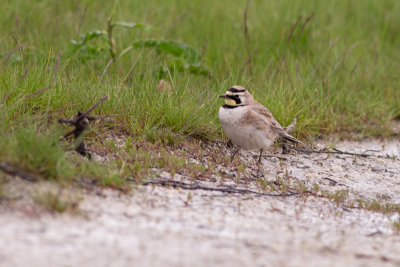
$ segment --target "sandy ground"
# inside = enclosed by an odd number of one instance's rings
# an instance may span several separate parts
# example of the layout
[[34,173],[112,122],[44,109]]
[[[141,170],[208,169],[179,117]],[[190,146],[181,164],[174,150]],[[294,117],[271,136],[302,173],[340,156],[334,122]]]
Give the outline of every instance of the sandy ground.
[[[17,201],[12,208],[5,204],[0,204],[0,266],[311,266],[400,266],[400,235],[393,226],[393,222],[399,220],[399,214],[385,214],[339,205],[327,198],[310,196],[261,196],[232,194],[199,190],[193,191],[155,186],[142,186],[125,195],[116,191],[80,192],[85,197],[79,206],[84,215],[54,215],[47,213],[37,215],[29,203]],[[287,159],[263,158],[261,169],[263,179],[272,181],[280,177],[291,180],[292,185],[300,181],[310,188],[318,184],[322,190],[332,192],[347,190],[351,200],[377,200],[393,203],[400,203],[400,161],[376,158],[364,158],[342,155],[310,154],[281,155]],[[362,142],[341,142],[336,147],[348,151],[373,153],[379,155],[391,155],[400,156],[400,141],[385,141],[370,140]],[[253,179],[238,179],[234,169],[221,169],[214,182],[202,182],[206,185],[226,186],[259,190],[258,183]],[[241,159],[250,165],[254,163],[254,157],[248,152],[241,152]],[[24,181],[18,181],[19,185],[13,185],[15,195],[24,194]],[[170,178],[168,173],[158,172],[159,178]],[[255,170],[250,168],[246,176],[250,177]],[[186,177],[170,177],[184,181]]]

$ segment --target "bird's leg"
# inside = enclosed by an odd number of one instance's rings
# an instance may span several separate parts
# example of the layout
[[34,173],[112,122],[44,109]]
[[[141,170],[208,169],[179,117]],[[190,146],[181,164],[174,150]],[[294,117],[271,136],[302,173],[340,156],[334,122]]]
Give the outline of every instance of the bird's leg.
[[263,149],[261,149],[260,152],[259,158],[257,163],[261,163],[261,160]]
[[282,154],[288,154],[289,152],[289,146],[288,148],[287,144],[284,143],[281,145],[282,149]]
[[238,149],[235,149],[231,155],[230,161],[232,162],[235,156],[238,152],[240,149],[241,148],[236,148]]

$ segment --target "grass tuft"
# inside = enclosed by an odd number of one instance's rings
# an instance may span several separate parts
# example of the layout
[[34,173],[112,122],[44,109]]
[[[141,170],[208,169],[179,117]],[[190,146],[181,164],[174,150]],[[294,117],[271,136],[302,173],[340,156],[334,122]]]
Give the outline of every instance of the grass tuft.
[[41,193],[34,196],[32,198],[36,204],[44,208],[46,211],[51,212],[59,213],[70,212],[75,212],[78,210],[79,206],[79,201],[78,199],[70,200],[62,200],[60,194],[49,191],[50,192]]
[[53,180],[61,178],[66,179],[70,179],[73,172],[73,167],[66,158],[65,152],[59,147],[58,143],[59,135],[54,132],[48,132],[40,133],[32,125],[25,128],[19,128],[11,135],[2,137],[1,142],[2,149],[0,153],[0,160],[17,166],[32,174],[48,179]]

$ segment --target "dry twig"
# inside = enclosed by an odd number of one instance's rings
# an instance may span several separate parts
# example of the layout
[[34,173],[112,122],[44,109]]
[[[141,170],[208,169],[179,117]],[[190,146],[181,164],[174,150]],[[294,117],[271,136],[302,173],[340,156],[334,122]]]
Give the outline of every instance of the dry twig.
[[386,155],[378,155],[362,153],[358,153],[342,151],[335,148],[334,148],[331,150],[324,148],[321,150],[309,150],[301,148],[297,148],[292,146],[290,146],[290,148],[296,151],[309,154],[311,153],[324,154],[338,154],[355,156],[364,157],[374,157],[378,158],[396,160],[400,160],[394,156]]
[[225,193],[238,194],[253,194],[257,196],[268,196],[277,197],[294,196],[302,194],[295,192],[290,192],[283,194],[274,194],[262,192],[262,193],[247,189],[243,189],[226,187],[215,187],[203,186],[196,184],[192,184],[171,180],[151,180],[142,184],[143,185],[153,185],[168,186],[176,188],[179,188],[187,190],[197,190],[216,191]]
[[37,178],[23,170],[17,167],[13,166],[6,162],[0,162],[0,170],[11,175],[14,175],[19,177],[27,181],[32,182],[36,182],[37,180]]
[[[79,138],[82,134],[89,126],[89,122],[101,119],[103,118],[100,116],[89,116],[89,113],[92,111],[105,100],[107,99],[107,96],[104,96],[97,102],[85,112],[78,111],[77,115],[71,120],[65,119],[59,119],[58,122],[60,123],[64,123],[69,124],[75,127],[74,129],[63,136],[62,139],[66,139],[68,136],[72,135],[75,140]],[[91,158],[91,154],[89,152],[86,148],[84,143],[84,139],[80,139],[77,147],[75,151],[84,156],[86,156],[90,159]]]

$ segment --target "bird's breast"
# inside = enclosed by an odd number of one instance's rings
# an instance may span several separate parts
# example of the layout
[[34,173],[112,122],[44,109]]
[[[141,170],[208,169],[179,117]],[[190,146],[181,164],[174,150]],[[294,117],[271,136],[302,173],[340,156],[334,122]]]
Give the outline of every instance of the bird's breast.
[[221,122],[222,125],[226,125],[228,124],[233,125],[238,124],[240,120],[247,110],[247,107],[245,106],[238,106],[240,107],[232,108],[228,108],[220,107],[219,112],[219,118]]

